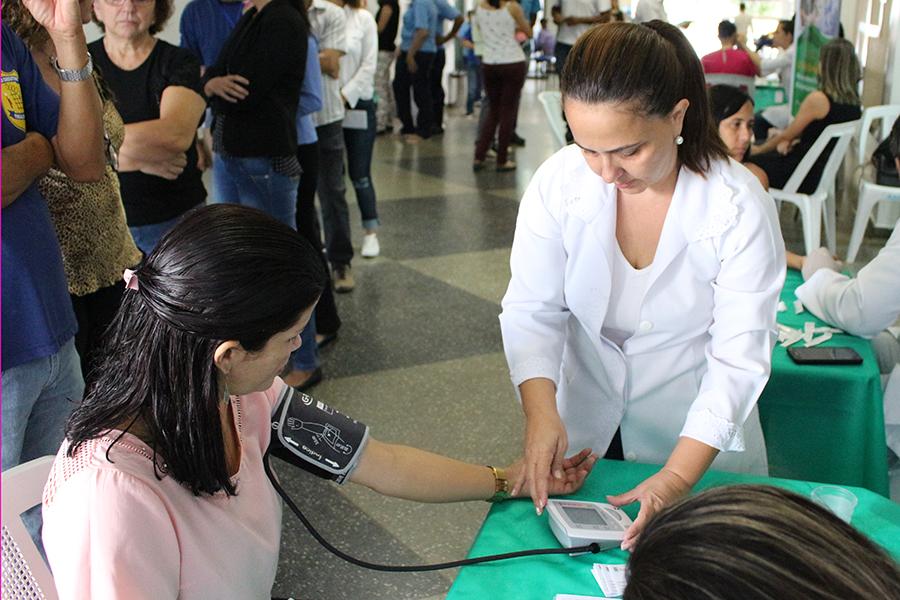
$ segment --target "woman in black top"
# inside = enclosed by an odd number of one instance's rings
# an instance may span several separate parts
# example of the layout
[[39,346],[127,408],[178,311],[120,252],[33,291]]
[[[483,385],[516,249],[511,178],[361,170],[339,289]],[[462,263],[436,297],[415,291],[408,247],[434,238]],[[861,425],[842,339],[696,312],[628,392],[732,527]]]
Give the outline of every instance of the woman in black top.
[[205,200],[206,194],[196,162],[195,136],[205,108],[200,82],[200,64],[192,52],[156,39],[154,35],[163,28],[172,11],[172,0],[96,0],[93,5],[95,20],[105,33],[104,37],[88,45],[93,61],[112,91],[115,105],[125,124],[125,140],[118,153],[118,166],[122,197],[128,224],[135,242],[145,254],[149,254],[163,234],[171,228],[182,214]]
[[376,17],[378,33],[378,54],[375,78],[375,89],[378,100],[376,110],[376,133],[382,133],[392,130],[394,117],[396,109],[391,81],[390,70],[396,55],[396,41],[399,25],[400,12],[398,0],[379,0],[379,7]]
[[[783,188],[807,152],[828,125],[856,120],[861,117],[860,100],[857,90],[857,85],[861,75],[861,69],[852,44],[845,39],[835,39],[822,46],[820,57],[819,84],[820,89],[810,93],[803,101],[794,120],[783,132],[752,148],[749,161],[763,169],[768,177],[770,186],[777,189]],[[818,159],[799,188],[800,193],[812,193],[817,186],[831,151],[830,146]]]
[[[213,114],[212,132],[214,155],[213,177],[217,202],[239,204],[259,209],[292,228],[296,228],[298,183],[301,170],[297,155],[297,135],[296,114],[306,67],[309,30],[308,16],[300,0],[252,0],[252,6],[240,19],[224,44],[217,60],[204,74],[204,91],[209,99]],[[322,379],[315,339],[315,320],[311,319],[302,332],[302,345],[294,354],[284,378],[288,384],[308,387]]]

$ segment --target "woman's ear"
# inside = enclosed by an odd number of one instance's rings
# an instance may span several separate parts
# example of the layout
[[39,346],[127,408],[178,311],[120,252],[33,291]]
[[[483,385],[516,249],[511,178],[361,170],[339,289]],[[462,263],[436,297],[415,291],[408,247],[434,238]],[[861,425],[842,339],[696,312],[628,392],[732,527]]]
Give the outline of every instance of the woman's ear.
[[683,98],[677,102],[670,113],[670,117],[675,131],[675,135],[680,135],[682,131],[683,123],[686,112],[689,107],[690,103],[687,98]]
[[223,375],[228,375],[235,365],[244,359],[246,352],[238,341],[234,340],[230,340],[219,344],[214,353],[214,362],[216,366]]

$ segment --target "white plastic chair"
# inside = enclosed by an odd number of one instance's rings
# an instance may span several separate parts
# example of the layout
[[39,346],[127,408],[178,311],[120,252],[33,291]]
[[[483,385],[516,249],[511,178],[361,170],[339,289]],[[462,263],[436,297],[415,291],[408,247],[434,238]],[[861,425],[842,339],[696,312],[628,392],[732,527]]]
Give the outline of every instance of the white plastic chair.
[[[829,251],[836,253],[836,216],[835,183],[837,172],[844,159],[851,140],[858,130],[860,120],[830,125],[826,127],[795,169],[783,189],[770,188],[769,192],[777,202],[786,201],[797,205],[801,213],[806,254],[820,247],[821,226],[824,214],[826,235]],[[821,177],[814,192],[810,194],[798,193],[798,189],[831,140],[837,140],[827,161]]]
[[566,140],[566,125],[563,116],[563,111],[560,91],[544,91],[538,94],[538,98],[543,106],[545,114],[548,120],[554,140],[558,149],[565,147],[568,143]]
[[738,88],[746,92],[752,98],[754,97],[756,85],[754,77],[738,75],[736,74],[714,73],[716,74],[704,74],[705,80],[708,86],[719,85],[727,85]]
[[880,185],[867,176],[865,167],[869,164],[874,147],[870,152],[870,130],[873,123],[881,120],[881,135],[876,142],[886,139],[889,135],[894,122],[900,115],[900,105],[881,105],[867,108],[863,111],[857,142],[857,164],[861,171],[858,192],[858,201],[856,214],[847,253],[847,262],[855,262],[872,211],[878,203],[883,201],[900,202],[900,188],[891,186]]
[[35,545],[20,516],[23,512],[41,503],[43,488],[48,478],[55,456],[46,456],[12,468],[2,473],[2,544],[2,600],[24,600],[39,599],[54,600],[58,598],[51,573]]

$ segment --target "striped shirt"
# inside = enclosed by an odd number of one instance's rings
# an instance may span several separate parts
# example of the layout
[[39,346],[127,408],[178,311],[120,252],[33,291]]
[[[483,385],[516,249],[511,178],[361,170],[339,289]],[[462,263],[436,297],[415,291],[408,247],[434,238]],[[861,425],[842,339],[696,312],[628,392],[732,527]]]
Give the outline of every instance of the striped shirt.
[[[313,0],[308,12],[312,33],[318,42],[320,50],[331,49],[346,53],[346,35],[347,21],[343,10],[334,4],[325,0]],[[343,120],[345,113],[344,103],[341,98],[341,81],[323,73],[322,109],[312,116],[317,127]]]

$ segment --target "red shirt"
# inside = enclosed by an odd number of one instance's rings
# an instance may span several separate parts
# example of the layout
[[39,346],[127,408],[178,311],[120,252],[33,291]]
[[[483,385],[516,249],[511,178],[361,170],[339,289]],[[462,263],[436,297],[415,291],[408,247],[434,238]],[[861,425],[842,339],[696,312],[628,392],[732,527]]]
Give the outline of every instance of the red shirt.
[[732,74],[753,77],[759,75],[759,71],[745,51],[735,48],[724,50],[718,50],[701,58],[701,62],[705,73],[710,74]]

